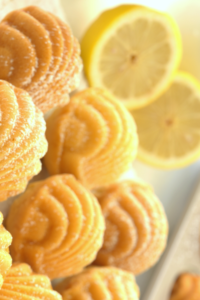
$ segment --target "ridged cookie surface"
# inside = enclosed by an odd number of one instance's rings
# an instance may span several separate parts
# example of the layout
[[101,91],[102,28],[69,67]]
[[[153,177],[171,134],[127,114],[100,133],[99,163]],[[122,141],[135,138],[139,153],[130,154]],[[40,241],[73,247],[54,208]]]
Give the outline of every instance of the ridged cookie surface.
[[79,272],[94,260],[98,251],[102,245],[104,229],[104,219],[100,207],[96,198],[88,191],[71,175],[59,175],[50,177],[45,180],[36,182],[29,185],[25,193],[20,196],[12,205],[7,220],[7,227],[10,231],[13,237],[13,242],[11,246],[11,253],[14,261],[26,262],[32,267],[35,272],[47,275],[52,279],[55,278],[73,275]]
[[52,290],[51,283],[48,277],[43,275],[34,274],[31,269],[27,264],[13,264],[10,270],[5,279],[2,287],[0,291],[0,299],[3,300],[41,300],[62,300],[62,297],[56,292]]
[[101,195],[97,196],[99,200],[106,223],[106,227],[103,246],[99,252],[96,259],[95,264],[104,266],[109,265],[118,267],[136,274],[143,272],[155,264],[164,250],[166,245],[168,230],[168,225],[165,213],[161,203],[156,196],[151,188],[147,185],[130,180],[115,184],[101,191]]
[[6,16],[0,23],[0,79],[4,79],[17,87],[25,89],[31,96],[35,104],[44,112],[60,104],[68,103],[68,95],[72,90],[76,88],[79,82],[79,77],[82,67],[82,63],[80,57],[80,48],[78,42],[73,35],[68,25],[52,14],[34,6],[30,6],[23,9],[13,11]]
[[90,88],[76,94],[71,98],[69,103],[63,107],[57,108],[47,121],[47,130],[46,135],[49,145],[48,151],[44,159],[45,165],[51,174],[71,173],[87,187],[92,188],[112,183],[118,179],[123,172],[127,171],[136,155],[137,151],[138,140],[134,120],[124,106],[109,95],[106,91],[96,88]]
[[86,269],[81,273],[73,277],[62,282],[58,285],[56,289],[60,292],[64,300],[76,300],[80,299],[89,300],[98,300],[102,299],[111,300],[139,300],[139,289],[135,281],[133,274],[121,270],[116,268],[90,268]]
[[25,188],[28,182],[32,177],[40,172],[41,168],[40,158],[43,157],[47,150],[47,142],[45,138],[45,133],[46,125],[41,112],[34,104],[31,98],[27,92],[21,89],[15,87],[5,81],[0,80],[0,113],[1,117],[0,128],[0,177],[0,201],[4,201],[9,197],[21,193]]
[[12,238],[10,234],[4,227],[2,224],[3,220],[3,216],[1,212],[0,213],[0,288],[1,288],[4,278],[8,272],[11,266],[12,262],[11,256],[9,255],[9,251],[8,249],[11,244],[12,240]]

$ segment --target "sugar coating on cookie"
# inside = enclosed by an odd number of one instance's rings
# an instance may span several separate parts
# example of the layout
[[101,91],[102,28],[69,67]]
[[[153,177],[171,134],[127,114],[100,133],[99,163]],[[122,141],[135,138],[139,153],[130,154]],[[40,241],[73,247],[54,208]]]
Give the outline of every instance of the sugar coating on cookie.
[[25,188],[28,182],[32,177],[40,172],[41,168],[40,158],[43,157],[47,150],[47,142],[45,138],[45,133],[46,125],[42,114],[38,108],[36,108],[31,98],[27,92],[21,89],[15,87],[5,81],[0,80],[0,114],[1,118],[0,127],[0,149],[1,147],[0,156],[0,201],[4,201],[9,197],[21,193]]
[[3,285],[0,291],[0,299],[11,300],[11,299],[22,300],[62,300],[62,297],[56,292],[52,290],[51,283],[48,277],[43,275],[34,274],[31,269],[27,264],[21,264],[17,263],[13,265],[5,278]]
[[136,126],[132,117],[123,105],[111,97],[106,91],[96,88],[90,88],[76,94],[71,98],[69,103],[63,107],[57,108],[47,120],[47,130],[46,135],[49,145],[48,151],[44,159],[44,163],[51,174],[67,173],[71,173],[87,187],[92,188],[112,183],[118,179],[121,174],[127,170],[135,157],[137,152],[138,139],[137,137]]
[[0,24],[0,79],[4,79],[17,87],[25,89],[31,96],[35,104],[44,112],[58,105],[68,102],[68,94],[78,86],[79,82],[80,73],[82,69],[82,62],[80,58],[80,48],[78,42],[72,33],[68,25],[52,14],[41,9],[35,6],[30,6],[23,9],[13,11],[6,15]]
[[12,264],[12,260],[10,255],[8,249],[11,244],[12,240],[12,238],[10,234],[4,227],[2,224],[3,220],[3,216],[1,212],[0,213],[0,289],[2,285],[4,278],[8,272]]
[[94,260],[98,251],[101,247],[103,242],[103,234],[105,229],[103,216],[100,207],[96,198],[88,191],[71,175],[58,175],[50,177],[43,181],[36,182],[29,185],[25,193],[20,196],[12,205],[6,222],[7,226],[13,237],[13,242],[11,246],[11,253],[14,261],[26,262],[32,267],[35,272],[48,275],[51,279],[61,277],[73,275],[79,272]]
[[183,273],[176,280],[171,293],[170,300],[196,300],[200,299],[200,275],[198,275],[190,273]]
[[62,282],[56,287],[55,287],[62,296],[64,300],[74,300],[78,299],[91,300],[96,300],[103,299],[110,300],[114,299],[133,300],[139,300],[139,289],[135,281],[133,274],[124,271],[119,269],[110,267],[106,268],[97,268],[95,267],[86,269],[81,273],[69,279],[67,279]]
[[136,274],[143,272],[156,263],[165,248],[168,234],[168,223],[161,203],[156,196],[151,188],[147,185],[130,180],[118,183],[102,190],[97,197],[102,209],[106,224],[103,247],[99,252],[96,259],[95,264],[103,266],[109,265],[118,267]]

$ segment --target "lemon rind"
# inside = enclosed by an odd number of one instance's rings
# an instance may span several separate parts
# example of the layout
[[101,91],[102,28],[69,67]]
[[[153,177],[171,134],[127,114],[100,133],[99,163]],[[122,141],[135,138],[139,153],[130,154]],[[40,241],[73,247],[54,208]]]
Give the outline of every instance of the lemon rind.
[[[172,81],[175,75],[181,59],[182,53],[181,43],[181,38],[179,30],[177,25],[173,19],[168,15],[164,13],[155,11],[155,10],[138,5],[121,5],[106,11],[102,13],[99,17],[89,28],[85,34],[81,42],[82,53],[82,57],[85,65],[85,73],[89,83],[91,86],[95,86],[103,88],[107,87],[101,82],[97,82],[98,75],[95,70],[97,63],[96,57],[99,57],[103,46],[113,31],[112,27],[116,28],[120,26],[129,15],[131,16],[133,12],[137,12],[142,15],[148,15],[150,11],[165,24],[167,29],[172,38],[174,37],[173,41],[174,45],[170,48],[173,49],[173,56],[170,61],[170,66],[169,70],[163,77],[162,81],[158,84],[156,86],[153,93],[149,96],[143,96],[144,100],[131,100],[124,101],[119,98],[129,110],[141,108],[154,101],[166,90]],[[114,97],[115,95],[110,91]],[[88,49],[88,44],[90,46]]]
[[[158,156],[151,154],[148,152],[142,149],[139,144],[137,158],[138,160],[151,166],[154,167],[167,170],[183,168],[193,163],[199,159],[200,157],[200,141],[198,147],[196,147],[194,151],[188,153],[190,154],[182,156],[180,159],[175,157],[174,159],[158,159]],[[196,89],[199,93],[199,97],[200,95],[200,82],[194,77],[190,74],[186,72],[182,71],[178,71],[175,76],[176,80],[184,81],[195,90]]]

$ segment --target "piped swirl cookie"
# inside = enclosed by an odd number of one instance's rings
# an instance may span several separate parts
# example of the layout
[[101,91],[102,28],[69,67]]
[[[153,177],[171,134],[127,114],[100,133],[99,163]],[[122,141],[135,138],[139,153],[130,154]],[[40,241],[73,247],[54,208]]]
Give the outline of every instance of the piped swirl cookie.
[[103,299],[110,300],[114,299],[133,300],[139,300],[139,289],[135,281],[133,274],[121,270],[116,268],[90,268],[86,269],[81,273],[73,277],[62,282],[56,288],[61,294],[64,300],[75,300],[79,299],[90,300],[96,300]]
[[13,11],[6,16],[0,23],[0,79],[4,79],[17,87],[25,89],[31,96],[35,104],[44,112],[45,112],[59,104],[68,103],[68,95],[72,90],[76,88],[79,82],[79,77],[82,67],[82,63],[80,57],[80,48],[78,42],[73,35],[68,25],[55,16],[48,12],[44,11],[40,7],[30,6],[23,9]]
[[52,290],[51,283],[48,277],[41,275],[33,273],[30,267],[26,264],[13,264],[9,272],[5,278],[3,285],[0,291],[0,299],[3,300],[32,300],[62,300],[62,297],[56,292]]
[[71,98],[69,103],[63,107],[57,108],[47,120],[47,130],[46,135],[49,145],[48,151],[44,159],[44,163],[51,174],[67,173],[71,173],[87,187],[92,188],[112,183],[118,179],[120,175],[128,169],[131,163],[136,156],[138,141],[134,120],[124,106],[109,95],[106,91],[96,88],[90,88],[76,94]]
[[0,201],[4,201],[9,197],[21,193],[25,188],[29,180],[41,170],[41,165],[40,158],[43,157],[47,149],[47,142],[44,135],[46,127],[42,113],[35,106],[31,98],[27,92],[21,89],[15,87],[4,81],[0,80],[0,113],[1,117],[0,128],[0,189]]
[[13,237],[13,242],[11,246],[11,253],[14,261],[25,262],[29,264],[35,272],[48,275],[52,279],[58,277],[70,276],[79,272],[94,260],[98,251],[102,245],[104,229],[104,220],[97,199],[88,191],[71,175],[58,175],[50,177],[43,181],[35,182],[29,185],[26,191],[12,204],[7,220],[7,227]]
[[2,285],[4,278],[9,270],[11,266],[12,262],[11,255],[10,257],[8,248],[11,244],[12,240],[12,238],[10,234],[4,227],[2,224],[3,220],[3,216],[1,212],[0,213],[0,289]]
[[193,274],[189,273],[182,273],[177,279],[172,290],[171,297],[170,295],[170,300],[199,300],[200,298],[200,276],[198,275]]
[[104,266],[109,265],[118,267],[131,272],[135,274],[139,274],[155,264],[164,250],[166,245],[168,230],[167,220],[162,205],[159,201],[150,187],[144,184],[132,181],[125,181],[113,185],[104,190],[102,190],[98,197],[106,223],[106,227],[103,246],[99,252],[96,259],[95,264]]

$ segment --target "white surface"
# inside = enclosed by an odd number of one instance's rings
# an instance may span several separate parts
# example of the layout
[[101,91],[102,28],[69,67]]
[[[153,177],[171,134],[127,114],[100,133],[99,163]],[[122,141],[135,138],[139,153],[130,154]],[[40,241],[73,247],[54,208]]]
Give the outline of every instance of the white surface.
[[31,5],[35,5],[40,7],[43,9],[50,11],[50,12],[55,14],[60,17],[60,18],[65,19],[62,7],[59,0],[0,0],[0,20],[7,14],[11,11],[17,9],[18,9]]
[[189,205],[186,210],[184,217],[180,224],[180,226],[174,236],[171,244],[168,251],[166,251],[166,254],[155,275],[151,284],[145,293],[144,300],[168,300],[171,292],[172,287],[176,279],[181,273],[186,272],[192,272],[200,274],[200,261],[199,257],[200,253],[200,241],[199,237],[200,221],[200,181],[195,193],[192,198]]
[[[64,8],[66,16],[72,28],[75,35],[79,38],[82,36],[86,29],[90,24],[103,10],[108,9],[114,6],[122,4],[139,4],[148,6],[158,10],[167,11],[173,2],[177,2],[173,0],[144,0],[134,1],[126,0],[128,1],[118,0],[72,0],[74,1],[68,0],[60,0]],[[185,0],[180,0],[183,1]]]
[[[151,169],[148,167],[138,162],[137,161],[134,165],[138,175],[143,179],[152,184],[157,195],[162,202],[164,206],[167,216],[169,223],[170,230],[169,235],[169,244],[175,228],[185,210],[187,204],[196,185],[200,178],[200,160],[198,162],[186,168],[172,171],[164,171]],[[151,281],[153,275],[156,270],[162,262],[162,258],[159,263],[153,268],[148,271],[137,277],[137,281],[141,289],[141,295],[142,297],[145,290],[148,286]],[[145,300],[149,300],[147,297]],[[162,297],[160,300],[164,300]],[[143,299],[141,296],[141,300]],[[154,300],[153,298],[150,300]]]

